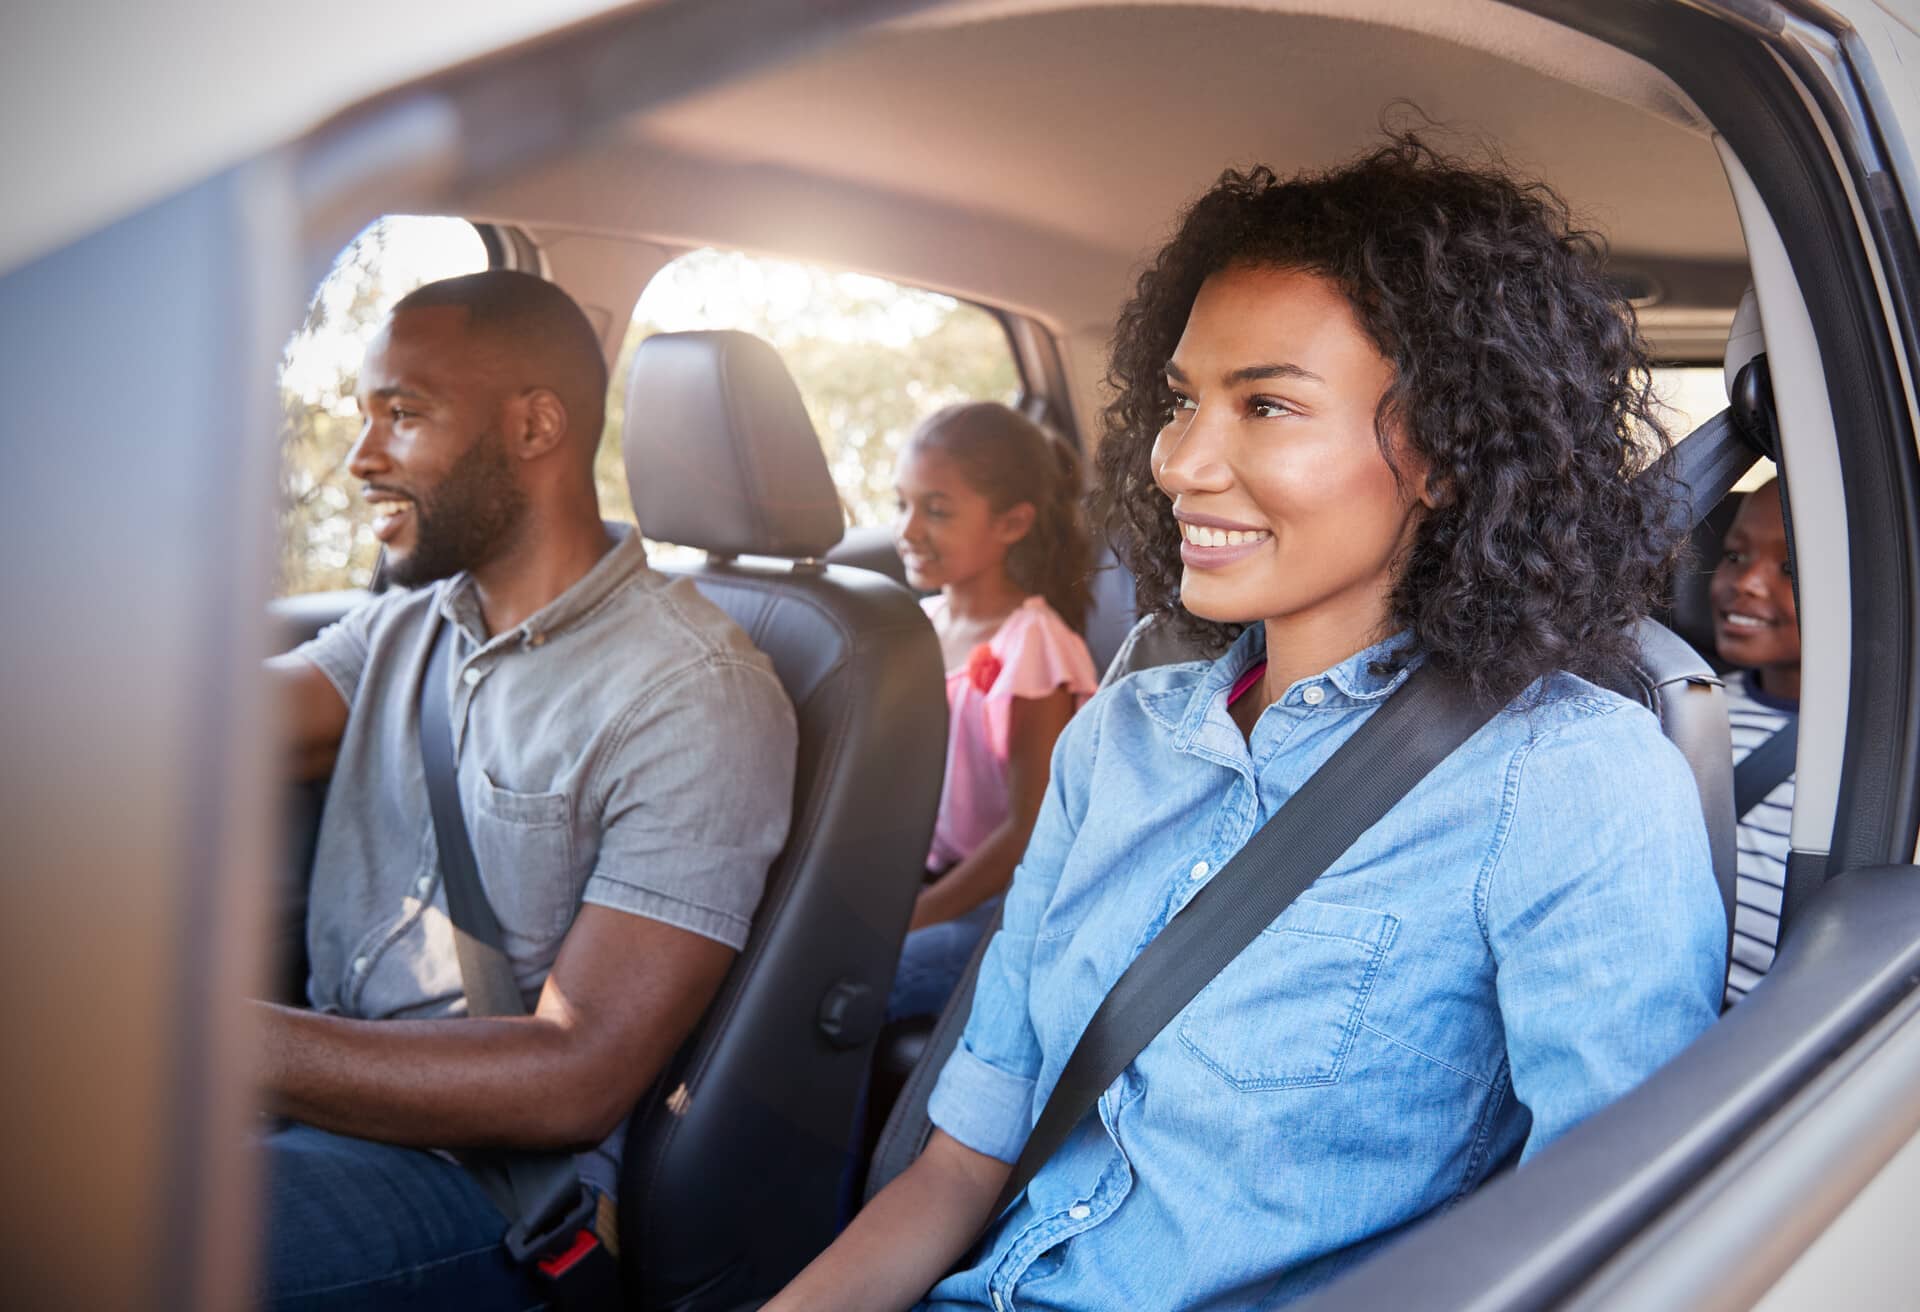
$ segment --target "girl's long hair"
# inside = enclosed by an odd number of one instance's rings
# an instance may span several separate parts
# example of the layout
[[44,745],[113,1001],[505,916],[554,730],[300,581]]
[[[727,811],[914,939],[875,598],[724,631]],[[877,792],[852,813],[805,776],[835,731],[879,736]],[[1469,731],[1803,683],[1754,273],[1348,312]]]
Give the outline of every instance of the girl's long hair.
[[1072,447],[1011,408],[996,402],[975,402],[948,407],[925,420],[909,442],[909,449],[937,449],[955,461],[967,483],[986,498],[996,514],[1026,501],[1036,510],[1032,529],[1007,551],[1005,566],[1014,583],[1028,593],[1041,595],[1072,629],[1083,632],[1091,604],[1090,577],[1094,550],[1082,515],[1083,482],[1080,459]]

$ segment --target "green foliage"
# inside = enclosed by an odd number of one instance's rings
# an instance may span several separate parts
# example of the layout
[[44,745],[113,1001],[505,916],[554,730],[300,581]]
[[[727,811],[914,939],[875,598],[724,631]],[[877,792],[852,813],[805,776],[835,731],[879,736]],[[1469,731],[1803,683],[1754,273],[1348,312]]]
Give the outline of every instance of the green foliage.
[[603,509],[611,517],[633,519],[620,452],[626,370],[639,343],[656,332],[730,328],[753,332],[777,348],[797,383],[852,524],[883,525],[893,517],[892,475],[898,451],[917,423],[948,404],[979,399],[1016,400],[1020,386],[1006,332],[993,316],[975,306],[875,278],[707,249],[685,255],[659,273],[642,298],[619,353],[596,470]]
[[[619,350],[595,472],[603,515],[634,522],[620,447],[626,370],[640,342],[657,331],[730,327],[756,333],[779,349],[798,384],[852,524],[882,525],[893,517],[892,473],[898,451],[915,424],[944,406],[971,399],[1015,400],[1020,386],[1006,335],[994,317],[974,306],[878,279],[724,252],[698,250],[671,263],[650,283]],[[377,552],[365,506],[345,462],[360,425],[352,399],[359,358],[392,304],[420,283],[485,266],[485,256],[471,227],[453,220],[384,219],[363,233],[340,257],[282,358],[282,396],[287,418],[283,436],[281,593],[366,586]],[[457,224],[462,233],[417,226]]]

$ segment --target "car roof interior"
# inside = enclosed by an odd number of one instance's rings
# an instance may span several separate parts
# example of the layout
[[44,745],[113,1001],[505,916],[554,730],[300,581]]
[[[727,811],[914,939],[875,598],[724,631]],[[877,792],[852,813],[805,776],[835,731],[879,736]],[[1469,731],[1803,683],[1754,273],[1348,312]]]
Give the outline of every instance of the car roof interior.
[[[1431,118],[1441,147],[1469,153],[1489,142],[1514,168],[1546,178],[1612,246],[1611,269],[1635,297],[1655,352],[1668,361],[1717,362],[1747,273],[1741,228],[1707,122],[1666,76],[1618,48],[1488,0],[1441,0],[1416,6],[1281,0],[1235,6],[1186,4],[1076,6],[1053,0],[946,4],[625,120],[565,156],[501,179],[462,199],[468,216],[520,227],[550,256],[549,273],[591,302],[598,278],[569,273],[565,247],[613,237],[663,246],[647,275],[677,249],[709,244],[819,261],[944,291],[1036,318],[1063,344],[1080,414],[1090,414],[1107,332],[1141,258],[1163,237],[1178,210],[1227,166],[1266,163],[1283,172],[1335,164],[1379,140],[1382,123],[1416,127]],[[614,346],[630,306],[609,295],[596,306]]]

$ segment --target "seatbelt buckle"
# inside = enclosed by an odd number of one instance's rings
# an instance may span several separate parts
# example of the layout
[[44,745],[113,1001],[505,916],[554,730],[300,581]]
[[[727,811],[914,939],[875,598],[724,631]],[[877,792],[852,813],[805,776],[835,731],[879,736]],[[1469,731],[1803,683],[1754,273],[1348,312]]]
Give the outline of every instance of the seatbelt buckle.
[[560,1280],[603,1246],[594,1227],[598,1206],[597,1196],[589,1189],[581,1188],[577,1198],[566,1213],[552,1224],[543,1226],[536,1232],[531,1227],[540,1223],[535,1219],[523,1220],[510,1227],[504,1238],[505,1247],[516,1262],[533,1265],[549,1279]]

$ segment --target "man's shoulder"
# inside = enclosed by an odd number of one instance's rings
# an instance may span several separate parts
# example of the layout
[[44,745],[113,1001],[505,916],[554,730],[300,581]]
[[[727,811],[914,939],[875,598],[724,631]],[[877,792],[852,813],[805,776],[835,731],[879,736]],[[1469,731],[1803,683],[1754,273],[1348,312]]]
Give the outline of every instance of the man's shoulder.
[[310,658],[345,640],[362,645],[370,659],[396,641],[403,642],[422,631],[437,611],[442,584],[432,584],[413,589],[392,588],[368,595],[338,619],[296,650]]
[[[770,660],[728,614],[701,593],[691,580],[648,569],[642,570],[613,593],[596,619],[596,638],[582,650],[592,667],[592,676],[610,701],[631,706],[669,690],[677,700],[697,703],[719,698],[777,701],[783,705],[788,701]],[[724,671],[730,678],[711,677]]]
[[691,579],[664,574],[650,568],[638,572],[609,598],[604,621],[621,642],[632,641],[647,663],[671,672],[708,662],[739,660],[771,669],[770,661],[752,642],[738,623],[700,591]]

